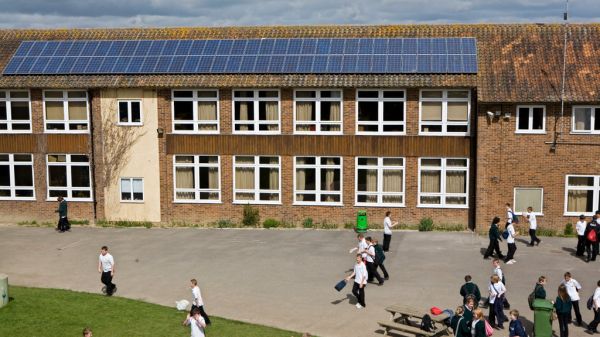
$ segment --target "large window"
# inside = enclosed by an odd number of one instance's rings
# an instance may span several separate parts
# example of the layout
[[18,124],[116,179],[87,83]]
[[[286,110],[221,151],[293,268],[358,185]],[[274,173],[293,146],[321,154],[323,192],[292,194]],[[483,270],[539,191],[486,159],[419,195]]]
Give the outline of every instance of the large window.
[[92,200],[91,181],[89,158],[87,155],[63,154],[47,154],[48,188],[48,198],[54,198],[61,196],[71,200],[89,201]]
[[280,133],[279,90],[233,90],[234,115],[233,122],[233,133]]
[[296,90],[294,94],[295,106],[295,133],[342,133],[342,91],[338,90]]
[[541,188],[516,187],[514,190],[514,203],[513,212],[520,213],[524,214],[527,210],[528,207],[532,207],[534,214],[539,215],[543,214],[543,189]]
[[572,131],[574,133],[600,134],[600,106],[573,106]]
[[295,192],[294,199],[295,203],[300,204],[340,205],[342,201],[342,157],[295,157]]
[[245,203],[279,203],[281,191],[280,186],[280,158],[273,156],[234,156],[234,202]]
[[139,126],[143,125],[142,112],[141,108],[142,102],[139,100],[119,100],[117,104],[118,106],[118,124],[126,126]]
[[174,157],[174,178],[175,182],[174,197],[175,202],[217,203],[220,202],[220,156],[207,156],[197,155],[193,156],[187,155],[178,155]]
[[401,90],[357,90],[357,134],[405,134],[405,91]]
[[172,90],[172,97],[173,127],[173,133],[219,133],[219,99],[217,90]]
[[35,200],[35,196],[33,172],[33,159],[31,154],[0,154],[0,200],[8,200],[12,199],[23,200]]
[[518,106],[517,108],[516,129],[516,133],[545,133],[545,121],[546,117],[545,106]]
[[65,133],[63,132],[74,133],[87,133],[89,128],[89,120],[87,96],[87,91],[76,91],[46,90],[44,93],[44,105],[45,127],[46,132]]
[[421,90],[420,95],[420,134],[442,135],[468,135],[469,131],[470,101],[470,94],[469,90]]
[[365,157],[356,157],[356,204],[360,205],[379,206],[404,206],[404,158],[387,158]]
[[0,91],[0,133],[20,133],[31,132],[31,118],[29,92],[27,91]]
[[144,197],[143,178],[121,178],[120,182],[121,202],[144,202]]
[[565,215],[571,215],[575,216],[580,214],[593,215],[594,211],[600,208],[600,176],[588,175],[569,175],[566,177],[565,200]]
[[419,165],[419,199],[418,206],[423,207],[465,208],[468,204],[468,159],[462,158],[420,158]]

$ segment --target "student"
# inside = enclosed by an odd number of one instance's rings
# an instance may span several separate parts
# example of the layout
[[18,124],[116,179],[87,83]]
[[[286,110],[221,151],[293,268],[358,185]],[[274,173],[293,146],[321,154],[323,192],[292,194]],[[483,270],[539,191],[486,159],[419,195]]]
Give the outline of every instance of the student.
[[383,223],[384,227],[383,244],[383,249],[384,253],[389,251],[389,247],[392,235],[392,230],[390,229],[398,224],[398,222],[392,222],[391,217],[390,219],[391,213],[391,211],[386,211],[385,216]]
[[581,214],[583,215],[580,215],[579,220],[576,224],[577,239],[578,239],[577,243],[576,256],[580,256],[580,257],[584,255],[584,253],[586,245],[585,232],[587,225],[586,221],[585,220],[585,215]]
[[92,330],[90,328],[86,327],[87,328],[84,328],[82,333],[83,337],[92,337]]
[[[587,226],[584,234],[586,239],[586,249],[587,253],[586,262],[595,261],[598,254],[599,249],[600,231],[600,226],[597,225],[597,215],[594,215],[591,222]],[[591,230],[595,232],[595,240],[590,240],[591,236],[590,234]]]
[[197,284],[197,280],[195,279],[191,279],[190,283],[190,287],[192,290],[192,306],[190,312],[191,315],[193,311],[196,308],[198,308],[202,317],[207,325],[211,324],[210,320],[208,316],[205,312],[203,305],[203,300],[201,294],[200,289]]
[[546,292],[544,287],[546,283],[546,277],[544,276],[540,276],[537,283],[535,287],[534,295],[534,299],[546,299]]
[[510,311],[509,336],[510,337],[527,337],[527,334],[524,328],[522,323],[519,319],[519,311],[515,309],[514,309]]
[[386,257],[382,248],[378,243],[377,239],[373,239],[373,242],[375,250],[376,255],[375,264],[375,269],[379,268],[381,269],[384,276],[384,280],[388,280],[389,279],[389,275],[383,263],[384,263]]
[[[505,318],[503,311],[504,307],[504,300],[506,289],[504,285],[500,280],[497,274],[490,277],[489,294],[489,301],[490,305],[489,312],[489,319],[492,326],[496,325],[500,329],[504,329],[503,325]],[[497,324],[494,323],[496,320]]]
[[[582,323],[582,317],[580,312],[579,303],[580,298],[579,293],[580,289],[582,288],[580,284],[577,280],[573,279],[570,272],[566,272],[564,275],[564,279],[561,284],[565,285],[568,294],[570,298],[571,303],[576,316],[576,323],[579,327]],[[568,321],[571,322],[571,317],[569,312],[569,317]]]
[[476,303],[479,303],[481,296],[480,291],[478,287],[475,283],[472,282],[472,277],[469,275],[464,276],[465,284],[462,285],[460,289],[460,295],[463,296],[463,304],[467,304],[467,298],[470,296],[474,297]]
[[190,325],[191,331],[191,337],[205,337],[204,329],[206,326],[204,319],[200,314],[200,310],[197,308],[193,308],[191,315],[189,314],[182,324],[186,326]]
[[55,212],[59,213],[59,219],[57,227],[57,232],[58,230],[61,234],[62,233],[66,231],[70,231],[70,224],[67,217],[68,213],[68,208],[67,201],[61,196],[60,195],[57,199],[59,205]]
[[514,213],[512,209],[511,210],[511,205],[510,203],[506,203],[505,206],[506,206],[507,218],[506,223],[506,227],[508,227],[508,225],[513,223],[514,215]]
[[585,331],[590,334],[597,333],[597,327],[600,322],[600,279],[597,283],[597,287],[594,292],[593,297],[593,305],[594,317],[593,321],[588,324],[588,330]]
[[554,307],[556,311],[558,319],[560,333],[560,337],[568,337],[568,328],[569,320],[572,304],[566,288],[564,284],[561,284],[558,288],[558,295],[554,303]]
[[365,300],[365,288],[368,276],[368,273],[361,254],[356,254],[356,263],[353,272],[345,279],[348,281],[353,277],[355,278],[352,290],[353,295],[357,298],[357,302],[356,307],[359,309],[366,307]]
[[358,251],[356,252],[362,255],[363,260],[367,260],[366,259],[367,254],[366,251],[368,247],[368,244],[367,244],[363,234],[358,234],[357,237],[358,242],[357,247],[350,249],[349,253],[353,253],[354,251]]
[[502,270],[500,266],[500,260],[496,258],[492,261],[493,271],[493,275],[497,275],[502,283],[506,286],[506,282],[505,277]]
[[500,217],[494,217],[488,233],[489,239],[489,244],[483,258],[487,259],[493,254],[495,250],[498,258],[503,259],[504,257],[500,250],[499,241],[503,241],[502,240],[499,233],[498,227],[498,223],[500,222]]
[[99,258],[98,268],[98,272],[101,273],[101,281],[106,287],[106,296],[112,296],[117,290],[116,285],[112,283],[115,271],[115,264],[113,256],[110,253],[109,255],[107,246],[101,246],[101,252]]
[[538,245],[542,242],[541,241],[536,235],[537,223],[536,216],[533,212],[533,208],[530,206],[527,208],[526,219],[529,224],[529,233],[531,240],[529,246],[534,246],[534,242],[537,246]]
[[376,278],[380,286],[384,284],[384,280],[379,274],[376,269],[375,260],[376,254],[374,246],[372,242],[372,238],[367,236],[366,241],[368,246],[366,252],[367,256],[366,257],[366,265],[368,273],[368,278],[367,282],[373,282],[373,279]]
[[466,303],[463,306],[463,316],[468,325],[470,325],[473,319],[474,311],[477,308],[475,304],[475,299],[473,295],[469,295],[468,294]]
[[514,226],[511,221],[511,223],[508,223],[506,230],[508,232],[508,236],[506,240],[507,242],[508,252],[506,257],[504,261],[507,264],[513,264],[517,261],[515,260],[514,259],[514,255],[517,249],[515,241],[516,233]]
[[474,312],[474,319],[471,324],[471,336],[474,337],[487,337],[486,333],[484,316],[483,315],[483,311],[480,309],[476,309]]
[[450,327],[452,328],[455,337],[471,337],[471,328],[470,330],[467,320],[463,316],[464,310],[462,306],[456,308],[455,314],[452,318],[450,323]]

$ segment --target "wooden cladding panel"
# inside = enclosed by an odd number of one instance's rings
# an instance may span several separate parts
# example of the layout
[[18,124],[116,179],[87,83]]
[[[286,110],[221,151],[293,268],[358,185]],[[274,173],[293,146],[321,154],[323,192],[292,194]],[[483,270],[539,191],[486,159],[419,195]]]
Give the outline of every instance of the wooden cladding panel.
[[85,134],[49,134],[43,136],[46,136],[47,148],[48,153],[89,153],[89,135]]
[[355,135],[341,136],[285,135],[262,136],[244,135],[182,135],[168,134],[167,139],[167,154],[212,154],[235,155],[338,155],[347,156],[397,156],[414,157],[429,156],[450,157],[470,157],[470,139],[466,137],[399,136],[359,136]]
[[0,153],[32,153],[37,152],[38,144],[36,135],[30,134],[2,134],[0,137]]
[[64,134],[0,134],[0,153],[89,153],[89,135],[85,134],[78,134],[74,135]]

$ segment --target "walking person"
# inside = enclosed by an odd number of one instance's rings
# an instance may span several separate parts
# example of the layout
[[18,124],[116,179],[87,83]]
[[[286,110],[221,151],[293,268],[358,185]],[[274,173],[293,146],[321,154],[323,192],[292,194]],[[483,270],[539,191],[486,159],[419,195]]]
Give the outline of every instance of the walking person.
[[540,245],[541,241],[536,235],[537,225],[537,221],[536,216],[533,211],[533,209],[530,205],[527,209],[526,217],[526,221],[529,223],[529,233],[531,240],[529,246],[534,246],[534,244]]
[[504,329],[503,323],[506,319],[503,312],[504,306],[504,300],[506,289],[504,285],[500,280],[499,275],[492,275],[490,279],[489,292],[489,301],[490,305],[489,312],[489,323],[493,326],[495,325],[499,329]]
[[106,289],[106,296],[112,296],[117,290],[116,285],[112,283],[115,271],[115,264],[114,259],[112,255],[108,253],[108,246],[102,246],[99,258],[98,268],[98,272],[101,273],[101,282],[105,285]]
[[376,256],[375,261],[375,269],[380,268],[383,274],[384,280],[388,280],[389,279],[389,275],[384,265],[384,262],[386,257],[384,252],[381,246],[376,239],[373,239],[373,242]]
[[503,259],[504,257],[500,250],[499,241],[502,241],[499,231],[498,226],[499,221],[500,223],[500,217],[494,217],[488,233],[489,239],[489,244],[483,258],[487,259],[493,254],[495,250],[498,258]]
[[471,330],[466,319],[463,316],[464,310],[462,306],[456,307],[456,309],[452,318],[450,322],[450,326],[454,333],[454,337],[471,337]]
[[368,274],[368,278],[367,282],[372,283],[374,278],[376,278],[380,286],[384,284],[384,281],[377,271],[375,262],[376,254],[374,246],[371,237],[367,237],[366,240],[368,246],[366,252],[367,256],[366,257],[366,265]]
[[60,195],[57,199],[59,205],[55,212],[59,213],[59,218],[57,226],[57,231],[61,232],[59,233],[63,233],[66,231],[70,231],[70,224],[68,220],[68,208],[67,201],[61,196]]
[[392,222],[391,217],[391,211],[386,211],[385,216],[383,223],[384,227],[383,244],[383,249],[384,253],[389,251],[389,247],[392,235],[392,230],[390,229],[398,224],[398,222]]
[[368,273],[361,254],[356,254],[356,263],[353,272],[346,279],[348,282],[354,276],[354,282],[352,290],[353,295],[357,298],[357,302],[356,307],[359,309],[366,307],[365,300],[365,289],[368,277]]
[[592,308],[594,312],[594,317],[593,321],[588,324],[588,329],[585,331],[590,334],[597,333],[597,327],[600,322],[600,279],[597,283],[597,287],[594,292],[592,299],[593,299],[593,304]]
[[366,251],[368,247],[368,245],[363,234],[358,234],[357,237],[358,242],[357,247],[352,248],[349,252],[352,253],[356,251],[357,251],[357,253],[361,254],[362,258],[366,261],[366,257],[367,255]]
[[467,302],[468,297],[473,296],[477,304],[478,303],[480,302],[481,296],[479,288],[476,284],[472,282],[472,279],[471,275],[466,275],[464,278],[465,282],[461,287],[459,292],[462,297],[463,295],[463,304],[466,304]]
[[484,312],[480,309],[476,309],[474,312],[474,318],[471,324],[471,336],[474,337],[487,337],[486,332],[485,325],[485,321],[483,313]]
[[502,283],[505,285],[506,285],[506,279],[500,266],[500,260],[496,258],[492,261],[493,271],[493,275],[497,275]]
[[506,226],[507,228],[509,224],[516,224],[518,223],[518,219],[512,209],[510,203],[506,203],[505,205],[507,214]]
[[[580,298],[579,293],[580,289],[582,288],[580,284],[577,280],[573,279],[570,272],[566,272],[564,275],[564,279],[561,284],[565,285],[568,294],[576,317],[576,324],[581,327],[582,323],[582,317],[580,312],[579,303]],[[571,317],[569,317],[568,322],[571,322]]]
[[599,248],[599,242],[598,242],[600,234],[600,229],[597,223],[598,220],[597,215],[594,215],[591,222],[587,226],[584,234],[586,239],[586,251],[587,253],[586,262],[595,261],[598,254]]
[[190,312],[191,315],[192,313],[195,308],[199,309],[200,313],[206,324],[210,326],[211,322],[209,318],[204,309],[204,305],[203,300],[201,294],[201,292],[196,279],[191,279],[190,283],[190,287],[192,290],[192,306]]
[[580,215],[579,220],[576,224],[577,239],[576,256],[580,257],[584,255],[584,253],[586,245],[585,232],[587,225],[587,224],[585,220],[585,215],[581,214],[583,215]]
[[558,295],[554,303],[554,307],[556,311],[558,319],[560,333],[560,337],[568,337],[568,325],[569,323],[572,304],[565,285],[561,284],[558,288]]
[[515,241],[516,233],[513,223],[511,222],[512,223],[508,223],[506,230],[508,232],[508,236],[506,239],[507,243],[508,251],[507,255],[504,261],[507,264],[513,264],[517,261],[514,259],[514,255],[517,249]]
[[204,328],[206,327],[206,323],[203,318],[200,314],[200,310],[198,308],[194,308],[192,311],[183,322],[182,324],[186,326],[190,325],[191,333],[191,337],[205,337]]

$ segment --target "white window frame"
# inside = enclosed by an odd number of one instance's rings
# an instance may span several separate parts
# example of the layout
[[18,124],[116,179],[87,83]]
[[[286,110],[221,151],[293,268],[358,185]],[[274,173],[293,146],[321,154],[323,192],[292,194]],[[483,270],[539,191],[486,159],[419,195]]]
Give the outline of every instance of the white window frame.
[[[173,155],[172,159],[173,163],[173,202],[185,204],[187,203],[206,204],[216,204],[221,203],[222,192],[221,189],[221,156],[217,155],[199,155],[179,154],[177,155]],[[201,167],[216,167],[218,175],[218,189],[200,189],[199,186],[200,181],[199,178],[199,171]],[[195,185],[193,189],[176,189],[176,167],[192,167],[194,170],[194,183]],[[195,199],[177,199],[177,192],[195,192]],[[207,199],[200,199],[200,193],[206,193],[204,192],[212,193],[217,192],[219,197],[215,200]],[[193,163],[176,163],[176,156],[188,157],[187,156],[195,158]],[[199,157],[217,157],[217,163],[199,163]]]
[[[356,101],[355,113],[356,127],[355,131],[357,135],[406,135],[406,89],[357,89],[355,93]],[[384,102],[402,102],[403,108],[403,113],[404,117],[402,122],[394,121],[389,122],[384,121]],[[359,121],[359,102],[378,102],[378,120],[374,122]],[[384,125],[396,125],[394,126],[403,125],[403,132],[389,131],[385,133],[384,129]],[[374,132],[366,131],[359,131],[359,125],[374,125],[378,126],[378,131]],[[360,98],[358,93],[366,91],[379,93],[377,98]],[[403,98],[384,98],[384,92],[403,92]]]
[[[533,212],[534,215],[538,216],[542,216],[544,215],[543,211],[544,201],[544,189],[541,187],[526,187],[521,186],[517,187],[514,187],[513,192],[513,201],[512,205],[516,205],[516,194],[517,190],[522,190],[520,189],[529,190],[540,190],[541,192],[541,212]],[[525,211],[520,213],[523,215],[527,212]],[[519,213],[516,210],[515,213]]]
[[[143,116],[144,116],[142,105],[142,100],[138,99],[117,99],[117,125],[124,126],[143,126],[144,120]],[[140,107],[140,122],[133,122],[132,119],[132,108],[131,110],[132,103],[138,103]],[[128,122],[121,122],[120,115],[120,103],[127,103],[127,108]]]
[[[179,134],[219,134],[220,130],[220,95],[219,90],[215,89],[171,89],[171,111],[172,133]],[[193,120],[179,121],[175,121],[175,101],[182,101],[193,102]],[[216,120],[200,120],[198,112],[198,102],[216,102]],[[175,130],[175,124],[193,124],[193,130]],[[200,130],[197,124],[207,124],[216,125],[216,130]],[[198,97],[198,91],[216,92],[216,97]],[[175,92],[184,92],[189,90],[193,93],[192,97],[175,97]]]
[[[3,124],[7,124],[7,129],[5,130],[0,129],[0,133],[32,133],[32,122],[31,99],[31,95],[29,90],[0,90],[2,92],[4,92],[5,96],[4,98],[0,98],[0,102],[5,102],[6,106],[6,111],[7,117],[6,121],[0,121]],[[16,121],[12,119],[12,102],[28,102],[29,119],[25,121],[18,120]],[[11,92],[27,92],[28,98],[11,98]],[[25,125],[29,125],[29,130],[13,130],[13,124]]]
[[[144,180],[142,177],[121,177],[119,181],[120,201],[122,203],[144,203],[145,199],[145,195]],[[134,196],[133,183],[134,180],[140,180],[142,184],[141,183],[142,189],[142,199],[140,200],[134,200]],[[131,199],[129,200],[124,200],[122,197],[123,192],[122,189],[122,184],[124,180],[129,182],[131,189],[130,195]]]
[[[516,115],[515,134],[546,134],[546,105],[518,105],[516,108]],[[542,129],[532,129],[533,123],[533,108],[543,108],[543,120]],[[519,129],[519,122],[522,117],[520,115],[520,111],[523,107],[528,109],[528,129]]]
[[[262,156],[249,156],[241,155],[239,156],[233,156],[233,195],[232,199],[234,204],[281,204],[281,177],[282,173],[281,156],[272,156],[268,155]],[[278,182],[279,190],[266,190],[260,189],[260,168],[278,168]],[[254,189],[237,189],[235,185],[236,179],[236,169],[241,167],[252,168],[254,169]],[[276,193],[280,196],[278,200],[260,200],[260,193],[269,193],[273,194]],[[236,193],[254,193],[254,200],[236,200]],[[274,157],[278,159],[278,164],[260,164],[260,157]],[[251,157],[255,160],[253,164],[247,163],[236,164],[236,157]]]
[[[571,134],[580,134],[589,135],[600,134],[600,129],[596,130],[595,131],[594,127],[596,116],[596,110],[600,111],[600,105],[575,105],[572,107],[571,130]],[[591,109],[590,130],[575,130],[575,108]],[[597,117],[600,118],[600,116]]]
[[[90,133],[90,109],[88,100],[89,96],[87,90],[60,90],[48,89],[43,91],[43,95],[42,97],[43,101],[44,131],[46,133],[55,133],[62,134],[66,133],[73,134],[85,134]],[[68,102],[83,102],[84,100],[86,104],[86,120],[68,120]],[[46,102],[63,102],[63,120],[49,121],[46,118]],[[62,91],[64,97],[60,98],[46,98],[46,91]],[[68,98],[68,92],[85,92],[85,98]],[[69,124],[86,124],[86,130],[69,130]],[[51,124],[64,124],[64,130],[49,130],[46,125]]]
[[[419,135],[436,136],[469,136],[471,128],[471,90],[466,88],[464,89],[421,89],[419,92]],[[464,126],[465,122],[452,122],[448,121],[447,108],[449,102],[467,102],[467,120],[466,124],[467,128],[467,132],[447,132],[447,126],[457,125]],[[422,118],[422,102],[442,102],[442,119],[440,122],[430,121],[423,122]],[[422,96],[423,92],[427,92],[430,91],[442,91],[442,98],[423,98]],[[428,132],[422,131],[422,125],[441,125],[441,132]],[[448,92],[457,92],[459,91],[464,91],[468,92],[468,98],[448,98]]]
[[[35,181],[34,155],[29,153],[18,153],[14,154],[6,153],[2,153],[2,155],[8,155],[9,157],[8,161],[0,161],[0,165],[8,165],[11,173],[10,181],[10,185],[2,188],[5,189],[10,189],[11,193],[11,197],[4,197],[0,196],[0,200],[12,200],[25,201],[29,200],[33,201],[36,200]],[[32,178],[33,186],[15,186],[15,166],[24,166],[26,165],[31,165],[32,171]],[[33,197],[17,197],[15,194],[17,189],[22,190],[33,190]],[[31,161],[15,161],[14,158],[15,155],[31,155]]]
[[[343,134],[344,120],[344,93],[342,89],[335,89],[321,88],[319,89],[304,88],[300,89],[294,89],[293,106],[293,134],[303,134],[312,135],[316,134],[329,135],[339,135]],[[340,122],[325,122],[321,120],[321,102],[340,102]],[[315,122],[305,122],[307,121],[298,122],[296,117],[296,102],[315,102]],[[330,97],[321,98],[321,91],[340,91],[340,98],[328,98]],[[315,91],[315,98],[297,98],[297,91]],[[297,131],[297,125],[312,125],[313,123],[316,127],[315,131]],[[321,125],[339,125],[340,129],[339,131],[321,131]]]
[[[365,157],[361,156],[355,158],[355,206],[386,207],[405,207],[406,200],[405,199],[405,191],[406,161],[405,157]],[[358,192],[358,175],[359,169],[366,169],[377,170],[377,192]],[[383,174],[386,169],[389,170],[402,170],[402,192],[383,192]],[[384,159],[402,159],[404,165],[400,166],[384,166],[383,163]],[[377,202],[373,203],[367,202],[359,202],[358,199],[359,194],[364,195],[373,195],[377,196]],[[402,196],[402,203],[383,203],[383,196]],[[371,159],[377,159],[377,165],[359,165],[359,160],[364,158]]]
[[[327,206],[343,206],[343,195],[344,189],[343,178],[344,174],[343,167],[343,161],[344,157],[340,156],[294,156],[293,178],[294,180],[294,194],[293,205],[304,205]],[[340,191],[322,191],[320,187],[321,177],[321,169],[340,169]],[[300,168],[315,168],[315,190],[298,190],[296,184],[296,171]],[[335,194],[340,196],[340,202],[324,202],[320,201],[322,194],[329,195]],[[338,165],[321,165],[321,158],[338,158],[341,163]],[[297,200],[297,194],[315,194],[315,201],[301,201]],[[301,158],[306,157],[315,158],[315,164],[305,164],[297,165],[297,158]]]
[[[281,89],[233,89],[231,94],[232,96],[232,134],[281,134]],[[277,123],[267,120],[261,120],[260,117],[259,110],[260,102],[277,102],[278,116]],[[236,120],[235,102],[252,102],[254,111],[254,120],[242,121]],[[276,98],[272,97],[259,97],[259,91],[276,91],[278,94]],[[253,92],[253,97],[235,97],[235,91],[246,91]],[[236,125],[253,125],[254,130],[236,130]],[[259,130],[261,125],[277,125],[277,130]]]
[[[565,181],[564,204],[564,216],[578,216],[582,214],[589,216],[594,215],[595,210],[600,200],[600,175],[588,174],[570,174],[565,176]],[[593,191],[593,196],[592,205],[594,205],[591,212],[568,212],[568,190],[574,190]],[[568,184],[569,177],[593,177],[594,181],[593,186],[576,186],[570,187]]]
[[[470,162],[468,158],[460,157],[450,157],[446,158],[434,157],[420,157],[418,161],[418,186],[417,207],[424,208],[450,208],[465,209],[469,208],[469,187],[470,171],[469,173]],[[421,173],[423,169],[421,162],[424,159],[434,159],[436,160],[441,159],[441,166],[437,167],[427,167],[425,171],[440,171],[441,178],[440,182],[441,186],[440,187],[441,191],[439,193],[421,192]],[[466,186],[465,193],[446,193],[446,181],[447,171],[466,171]],[[426,196],[440,197],[440,204],[437,205],[433,204],[421,204],[421,196]],[[446,197],[462,197],[466,198],[466,204],[462,205],[446,204]],[[447,166],[447,161],[452,159],[466,160],[466,167],[461,167]]]
[[[91,173],[91,166],[88,154],[74,154],[52,153],[46,154],[46,173],[47,201],[54,201],[56,197],[50,197],[50,190],[66,191],[68,195],[64,198],[70,201],[93,201],[93,180],[94,178]],[[90,179],[90,187],[72,187],[72,166],[87,166]],[[66,166],[66,177],[67,187],[51,187],[49,184],[50,176],[49,171],[50,166]],[[72,196],[73,190],[89,190],[90,194],[90,198],[76,198]],[[62,155],[66,156],[66,162],[50,162],[48,159],[50,155]],[[88,162],[71,162],[71,155],[79,155],[88,156]]]

